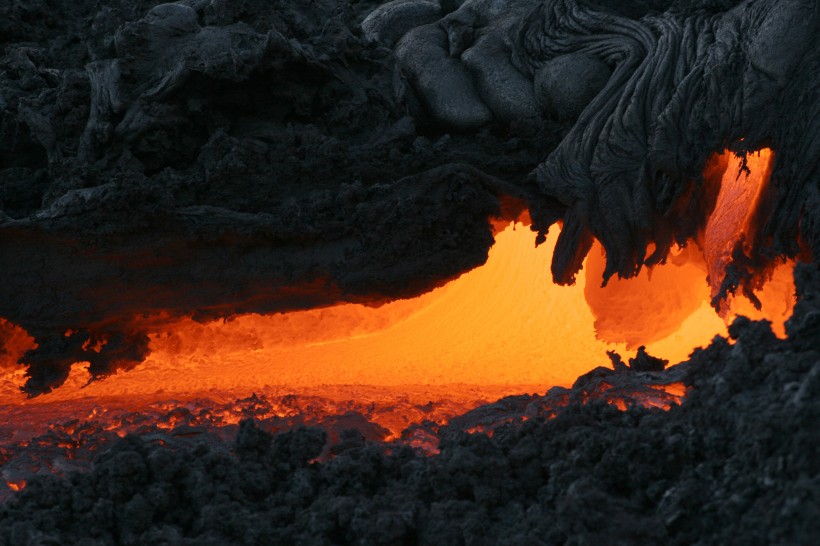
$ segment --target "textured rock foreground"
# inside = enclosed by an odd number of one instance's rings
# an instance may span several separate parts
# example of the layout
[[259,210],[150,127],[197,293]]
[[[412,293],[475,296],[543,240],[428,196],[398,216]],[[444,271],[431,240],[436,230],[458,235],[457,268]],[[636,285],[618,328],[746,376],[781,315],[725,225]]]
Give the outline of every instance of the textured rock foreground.
[[[686,363],[664,373],[683,374],[691,392],[684,403],[666,412],[633,407],[622,412],[603,402],[579,403],[584,388],[600,376],[614,383],[619,372],[599,370],[581,379],[569,393],[557,391],[529,402],[530,407],[549,404],[551,395],[575,399],[549,419],[533,411],[531,420],[496,427],[492,436],[466,433],[458,421],[439,432],[441,454],[427,457],[410,449],[367,443],[359,433],[344,434],[327,462],[312,462],[322,451],[327,437],[323,429],[303,428],[271,436],[246,420],[232,445],[209,442],[196,447],[162,446],[131,435],[97,457],[91,472],[33,479],[22,493],[0,509],[0,545],[51,544],[409,544],[811,544],[820,532],[820,429],[816,426],[820,410],[820,273],[814,268],[799,268],[796,281],[802,297],[788,326],[790,339],[777,340],[766,324],[739,319],[731,329],[734,345],[721,338]],[[516,417],[520,400],[513,399],[477,410],[478,414]]]

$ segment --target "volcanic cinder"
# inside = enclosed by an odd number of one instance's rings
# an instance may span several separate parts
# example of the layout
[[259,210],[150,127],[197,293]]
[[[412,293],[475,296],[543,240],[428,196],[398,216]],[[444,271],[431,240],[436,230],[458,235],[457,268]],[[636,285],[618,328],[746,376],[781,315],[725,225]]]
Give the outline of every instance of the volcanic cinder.
[[[701,245],[716,202],[715,154],[770,151],[772,171],[749,213],[754,229],[724,240],[719,271],[711,270],[716,307],[735,291],[751,297],[779,262],[794,259],[798,301],[785,339],[777,339],[766,324],[737,319],[730,334],[670,371],[642,353],[627,367],[613,354],[613,367],[583,376],[572,390],[508,399],[424,433],[437,437],[440,453],[430,457],[347,433],[329,450],[322,429],[299,429],[273,436],[244,421],[234,445],[214,436],[202,444],[128,437],[101,454],[88,472],[31,480],[22,493],[0,508],[0,544],[137,544],[316,543],[396,544],[809,543],[818,536],[820,361],[817,257],[820,253],[820,47],[820,14],[815,0],[397,0],[387,3],[347,0],[187,0],[163,5],[151,0],[8,1],[0,8],[0,318],[27,331],[37,344],[20,359],[29,397],[61,388],[75,362],[85,362],[94,381],[140,365],[149,352],[149,333],[176,319],[208,320],[356,302],[371,304],[422,294],[484,263],[493,240],[492,216],[513,219],[526,207],[537,242],[561,223],[550,271],[556,284],[573,283],[596,239],[607,253],[601,281],[629,276],[666,261],[677,247]],[[685,403],[666,412],[624,402],[625,412],[590,395],[618,384],[674,383],[689,387]]]

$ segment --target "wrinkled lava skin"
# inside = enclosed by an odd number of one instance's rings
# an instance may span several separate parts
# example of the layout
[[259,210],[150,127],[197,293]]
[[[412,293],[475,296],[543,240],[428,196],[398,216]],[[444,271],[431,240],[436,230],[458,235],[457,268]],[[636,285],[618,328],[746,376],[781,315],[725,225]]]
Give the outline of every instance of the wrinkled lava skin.
[[[88,360],[96,377],[144,359],[151,322],[170,316],[218,317],[416,295],[484,262],[493,238],[486,218],[499,212],[502,194],[525,200],[540,236],[559,219],[564,224],[552,267],[556,282],[571,282],[595,236],[609,256],[605,275],[627,275],[664,258],[671,244],[693,238],[708,213],[700,174],[709,155],[727,147],[740,151],[772,146],[778,155],[754,253],[737,255],[727,288],[740,286],[776,256],[796,256],[800,240],[816,252],[818,240],[817,48],[812,45],[818,19],[815,3],[770,1],[670,3],[480,1],[377,4],[328,0],[313,3],[192,1],[169,4],[112,1],[102,10],[93,1],[55,7],[17,2],[1,7],[4,50],[0,65],[0,315],[30,332],[40,345],[22,360],[29,368],[28,393],[41,393],[63,382],[72,361]],[[109,342],[99,354],[82,349],[100,338]],[[658,251],[645,256],[650,241]]]

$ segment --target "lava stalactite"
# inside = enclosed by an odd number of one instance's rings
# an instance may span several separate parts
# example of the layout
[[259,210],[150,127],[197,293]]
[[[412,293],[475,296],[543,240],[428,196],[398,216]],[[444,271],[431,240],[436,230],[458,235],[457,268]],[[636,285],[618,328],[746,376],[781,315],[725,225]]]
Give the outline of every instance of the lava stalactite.
[[[771,149],[765,148],[757,152],[746,154],[745,161],[740,157],[727,151],[727,166],[722,176],[716,203],[707,223],[704,235],[704,250],[713,297],[717,295],[725,275],[726,267],[730,263],[735,247],[739,244],[747,244],[753,238],[754,219],[760,197],[770,177],[774,155]],[[713,158],[712,161],[720,161],[722,158]]]
[[717,298],[719,313],[728,321],[741,314],[754,319],[768,319],[772,321],[774,330],[781,338],[786,334],[783,325],[791,314],[794,303],[794,290],[793,277],[794,261],[784,261],[765,267],[761,266],[756,284],[759,289],[754,295],[758,300],[757,305],[746,298],[736,297],[732,294],[725,298],[718,298],[727,274],[727,267],[735,260],[751,254],[751,247],[759,229],[761,198],[768,187],[775,158],[774,152],[768,147],[741,157],[728,150],[711,158],[707,173],[717,165],[723,167],[717,198],[702,235],[702,244],[713,302]]

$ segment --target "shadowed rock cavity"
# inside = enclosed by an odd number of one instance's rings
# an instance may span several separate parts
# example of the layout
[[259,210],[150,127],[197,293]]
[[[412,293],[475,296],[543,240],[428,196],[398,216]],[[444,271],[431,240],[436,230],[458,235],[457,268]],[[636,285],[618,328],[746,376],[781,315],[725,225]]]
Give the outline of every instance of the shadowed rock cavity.
[[[74,3],[71,9],[13,0],[0,8],[0,250],[0,316],[30,331],[40,346],[22,360],[29,368],[28,393],[41,393],[63,382],[71,361],[91,361],[95,378],[140,361],[157,317],[193,316],[204,320],[244,312],[270,312],[350,301],[374,302],[421,293],[485,261],[492,238],[488,217],[499,212],[502,194],[525,200],[541,238],[558,219],[564,223],[552,269],[557,282],[571,282],[595,237],[607,250],[606,275],[631,275],[642,266],[663,260],[670,246],[696,236],[708,209],[701,173],[709,154],[728,147],[741,152],[771,145],[778,157],[752,254],[732,265],[740,286],[777,255],[796,256],[802,242],[816,254],[820,250],[817,49],[811,45],[819,23],[816,3],[793,1],[610,2],[490,0],[370,3],[339,0],[292,2],[193,0],[162,5],[153,0]],[[90,354],[84,341],[110,339],[111,350]],[[658,251],[645,257],[650,241]]]

